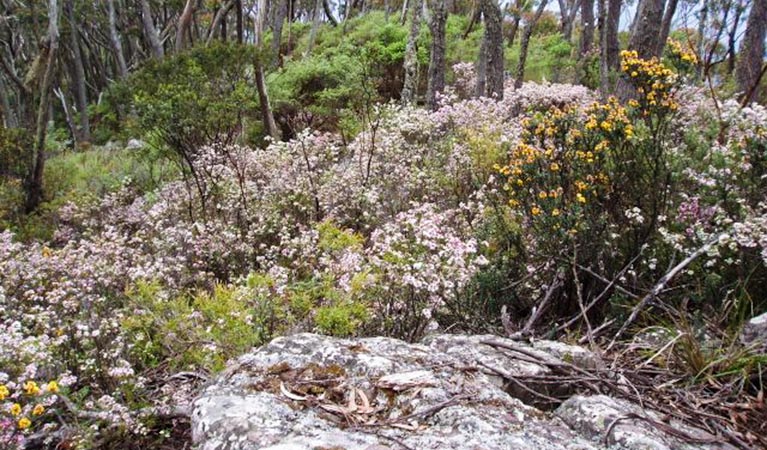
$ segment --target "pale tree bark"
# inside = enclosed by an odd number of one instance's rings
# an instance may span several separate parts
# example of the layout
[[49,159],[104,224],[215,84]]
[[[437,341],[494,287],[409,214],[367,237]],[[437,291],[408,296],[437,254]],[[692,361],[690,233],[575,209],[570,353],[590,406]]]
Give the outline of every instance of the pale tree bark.
[[535,14],[525,26],[524,29],[522,39],[520,46],[520,54],[516,72],[515,87],[517,89],[521,87],[524,81],[524,74],[529,44],[534,27],[542,15],[548,0],[540,0],[538,7],[536,10]]
[[9,91],[2,76],[0,76],[0,108],[2,108],[2,115],[3,125],[7,128],[14,128],[18,126],[18,123],[9,98]]
[[150,47],[151,52],[153,57],[159,59],[164,57],[164,49],[159,37],[159,35],[153,21],[151,8],[148,0],[141,0],[141,14],[143,30]]
[[502,25],[502,14],[499,6],[496,0],[481,0],[482,13],[485,23],[485,34],[484,36],[487,68],[487,75],[485,91],[484,95],[499,99],[503,99],[504,65],[503,36]]
[[767,30],[767,0],[754,0],[751,5],[751,10],[747,20],[746,31],[742,42],[739,59],[736,66],[735,74],[738,87],[742,94],[742,101],[744,105],[755,101],[758,95],[758,86],[761,79],[764,75],[764,63],[765,37]]
[[475,96],[479,97],[484,96],[486,91],[487,77],[487,41],[486,37],[483,37],[480,44],[479,56],[476,68],[477,82],[475,93]]
[[333,13],[328,0],[323,0],[323,9],[328,20],[330,22],[333,27],[338,26],[338,21],[333,14]]
[[312,26],[310,32],[309,41],[306,52],[304,54],[305,57],[310,54],[313,48],[321,21],[321,11],[323,0],[316,0],[315,5],[313,9],[312,20]]
[[432,40],[428,73],[428,84],[426,100],[427,106],[433,110],[437,108],[437,94],[443,91],[445,86],[445,76],[446,30],[447,11],[445,3],[446,0],[434,0],[435,6],[430,28],[431,30]]
[[34,163],[32,172],[27,182],[26,212],[32,212],[41,204],[43,196],[43,176],[45,161],[45,142],[49,113],[49,106],[51,90],[53,84],[56,61],[59,45],[59,5],[57,0],[48,0],[48,18],[49,22],[47,38],[42,51],[48,52],[45,56],[45,69],[39,85],[39,91],[40,95],[37,113],[35,136],[33,151],[34,155]]
[[581,4],[581,0],[558,0],[560,11],[561,31],[565,40],[571,43],[572,39],[573,26],[576,16]]
[[118,72],[118,76],[122,79],[127,77],[128,71],[121,40],[117,27],[117,19],[114,0],[107,0],[109,31],[110,41],[114,55]]
[[404,57],[404,79],[403,88],[401,94],[401,100],[403,104],[411,103],[415,100],[417,88],[417,41],[420,30],[420,26],[423,0],[411,0],[409,9],[410,15],[410,29]]
[[215,38],[216,32],[220,28],[221,24],[225,22],[226,17],[234,6],[235,2],[234,0],[230,0],[220,7],[216,13],[210,27],[207,39],[206,40],[206,46],[210,45]]
[[[185,46],[186,36],[191,26],[195,7],[195,0],[187,0],[184,8],[178,22],[178,26],[175,41],[175,47],[177,53],[183,50]],[[107,0],[111,2],[114,0]]]
[[620,64],[619,60],[620,46],[620,42],[618,36],[621,11],[622,4],[622,0],[606,0],[606,18],[604,36],[604,42],[606,54],[606,62],[609,69],[617,70]]
[[671,27],[677,8],[678,4],[678,0],[668,0],[668,4],[666,5],[665,12],[663,16],[663,20],[661,26],[661,32],[659,40],[659,48],[655,50],[657,55],[661,55],[670,34]]
[[581,7],[581,17],[582,29],[579,50],[579,58],[582,59],[593,49],[595,25],[594,20],[594,0],[582,0]]
[[264,69],[263,65],[260,59],[263,52],[263,31],[267,13],[267,5],[266,0],[256,0],[255,7],[250,13],[254,23],[254,45],[259,51],[254,63],[256,87],[258,92],[264,128],[267,134],[274,139],[279,139],[279,134],[270,104],[265,78]]
[[283,25],[288,14],[288,0],[273,0],[274,14],[272,28],[272,54],[273,58],[272,65],[278,65],[279,63]]
[[65,6],[67,17],[70,27],[70,44],[72,52],[73,75],[73,90],[80,121],[80,140],[87,141],[91,140],[89,119],[87,109],[88,102],[87,97],[86,77],[82,57],[82,53],[78,37],[78,27],[75,18],[73,0],[67,0]]

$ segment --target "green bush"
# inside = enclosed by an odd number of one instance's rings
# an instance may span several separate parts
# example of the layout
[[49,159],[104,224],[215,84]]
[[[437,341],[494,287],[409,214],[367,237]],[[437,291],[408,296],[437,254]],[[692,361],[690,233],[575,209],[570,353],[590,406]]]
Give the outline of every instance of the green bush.
[[232,143],[240,137],[244,119],[259,116],[258,97],[253,78],[253,64],[257,56],[252,46],[221,43],[215,43],[207,47],[196,47],[186,52],[159,61],[154,60],[131,76],[127,83],[128,90],[132,93],[132,105],[135,109],[138,127],[154,142],[170,150],[178,157],[192,160],[202,145],[213,143]]

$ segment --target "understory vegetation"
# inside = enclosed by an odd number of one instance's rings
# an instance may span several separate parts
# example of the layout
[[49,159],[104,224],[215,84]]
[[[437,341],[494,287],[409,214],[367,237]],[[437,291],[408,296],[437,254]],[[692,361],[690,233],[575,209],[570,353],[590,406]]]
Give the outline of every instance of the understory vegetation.
[[[573,60],[574,45],[559,35],[555,19],[543,17],[530,45],[527,81],[519,87],[507,77],[501,97],[475,96],[478,73],[466,57],[479,51],[483,28],[470,29],[471,16],[451,15],[446,22],[448,79],[434,109],[400,101],[408,27],[376,10],[335,27],[323,26],[314,38],[308,24],[296,24],[281,46],[289,48],[278,63],[250,45],[214,42],[150,61],[108,88],[91,108],[93,141],[75,147],[63,128],[47,133],[44,200],[32,213],[24,209],[34,133],[20,128],[0,128],[0,393],[0,445],[36,448],[170,448],[186,439],[188,406],[198,387],[225,368],[227,361],[277,336],[306,331],[345,337],[381,335],[415,341],[432,332],[500,333],[519,338],[550,338],[582,343],[607,358],[630,355],[674,379],[671,388],[686,387],[726,403],[746,405],[730,431],[746,445],[764,445],[764,436],[749,434],[763,422],[764,351],[738,340],[745,321],[767,310],[767,108],[739,101],[732,85],[704,83],[695,74],[698,58],[690,46],[673,39],[661,58],[644,58],[631,49],[620,52],[620,67],[609,74],[631,93],[623,99],[600,92],[598,60]],[[254,61],[262,61],[279,137],[271,136],[263,122]],[[424,28],[418,36],[417,62],[428,67],[431,34]],[[519,59],[519,42],[504,50],[508,66]],[[426,70],[417,77],[418,92],[427,91]]]

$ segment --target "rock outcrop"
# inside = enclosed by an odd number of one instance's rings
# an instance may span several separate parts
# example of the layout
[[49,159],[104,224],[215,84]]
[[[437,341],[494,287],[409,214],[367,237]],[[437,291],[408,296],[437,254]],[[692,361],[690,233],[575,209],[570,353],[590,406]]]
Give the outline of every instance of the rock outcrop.
[[[571,386],[544,384],[532,387],[517,380],[535,375],[542,380],[559,364],[589,370],[600,366],[599,358],[582,348],[554,342],[521,343],[490,336],[437,335],[415,345],[387,338],[339,339],[309,333],[282,337],[240,358],[194,401],[192,418],[193,440],[200,450],[296,450],[499,449],[584,450],[614,448],[644,450],[730,449],[726,444],[713,443],[713,436],[676,424],[666,425],[658,415],[630,403],[602,395],[584,396],[569,392]],[[680,438],[681,434],[697,437],[696,445]],[[570,396],[563,404],[553,399]]]

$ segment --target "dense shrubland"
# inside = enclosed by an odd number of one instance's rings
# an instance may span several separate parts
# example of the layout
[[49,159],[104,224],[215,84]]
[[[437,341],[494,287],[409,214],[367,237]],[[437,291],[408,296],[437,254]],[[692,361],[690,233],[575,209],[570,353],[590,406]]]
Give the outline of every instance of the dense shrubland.
[[[706,250],[661,291],[663,326],[689,333],[692,348],[665,362],[699,378],[733,369],[716,349],[705,349],[701,335],[723,329],[737,330],[740,321],[763,309],[767,254],[767,225],[764,200],[767,141],[767,111],[758,104],[744,109],[735,102],[710,99],[702,91],[680,86],[681,78],[661,64],[624,53],[624,70],[641,94],[624,107],[613,98],[604,103],[585,87],[528,83],[518,90],[508,88],[503,101],[459,97],[461,79],[444,95],[436,112],[382,103],[374,107],[376,123],[345,144],[341,135],[304,128],[294,139],[260,148],[225,142],[179,148],[195,178],[182,177],[148,190],[128,179],[110,193],[60,207],[54,236],[48,242],[20,242],[8,231],[0,235],[3,371],[4,439],[25,439],[19,427],[36,431],[72,426],[79,419],[103,426],[111,433],[146,432],[191,395],[173,373],[211,374],[223,368],[226,360],[279,334],[307,329],[336,335],[382,334],[414,339],[436,326],[482,331],[494,326],[503,307],[523,318],[544,295],[552,302],[540,317],[550,319],[542,332],[589,334],[606,319],[624,320],[628,310],[675,264],[702,247]],[[79,430],[78,439],[104,439],[99,427]],[[738,371],[751,371],[759,359],[740,360]],[[472,69],[456,66],[456,72],[471,78]],[[658,323],[649,316],[636,322]]]
[[[88,112],[94,147],[71,126],[46,134],[45,197],[32,214],[25,211],[34,136],[19,128],[0,128],[0,348],[0,444],[39,446],[63,442],[72,448],[172,447],[183,438],[186,408],[198,385],[224,368],[228,360],[279,335],[308,330],[338,336],[385,335],[413,341],[432,331],[501,332],[520,338],[542,336],[589,343],[596,351],[652,330],[666,340],[640,355],[685,384],[748,402],[761,392],[766,355],[737,341],[744,320],[767,310],[767,109],[736,98],[733,84],[701,84],[699,57],[678,29],[660,58],[643,58],[635,51],[622,51],[619,65],[605,73],[595,49],[573,58],[576,46],[549,12],[541,16],[528,44],[527,82],[517,88],[506,78],[502,99],[475,95],[480,75],[468,60],[481,51],[484,28],[469,15],[451,14],[446,20],[447,85],[433,110],[400,102],[409,26],[376,10],[313,34],[309,24],[295,24],[270,56],[273,34],[267,34],[264,47],[213,40],[167,56],[147,58],[106,86]],[[267,67],[264,79],[279,133],[273,137],[265,128],[258,85],[259,67]],[[427,68],[432,35],[424,26],[417,36],[417,65]],[[503,56],[505,68],[520,60],[521,44],[517,38]],[[427,70],[416,72],[417,93],[428,90]],[[620,100],[598,90],[619,80]],[[125,148],[109,141],[141,137]],[[534,11],[524,10],[526,24]]]

